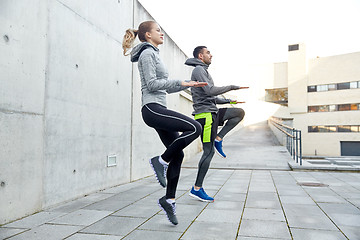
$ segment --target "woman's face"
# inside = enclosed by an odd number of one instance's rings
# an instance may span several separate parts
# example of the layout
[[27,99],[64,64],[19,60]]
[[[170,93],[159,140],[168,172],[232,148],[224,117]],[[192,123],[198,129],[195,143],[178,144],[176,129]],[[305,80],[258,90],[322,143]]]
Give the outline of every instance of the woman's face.
[[160,28],[158,24],[154,23],[153,26],[150,31],[150,32],[145,33],[147,34],[147,38],[148,42],[152,43],[153,45],[157,47],[158,45],[163,44],[164,40],[164,34],[162,33]]

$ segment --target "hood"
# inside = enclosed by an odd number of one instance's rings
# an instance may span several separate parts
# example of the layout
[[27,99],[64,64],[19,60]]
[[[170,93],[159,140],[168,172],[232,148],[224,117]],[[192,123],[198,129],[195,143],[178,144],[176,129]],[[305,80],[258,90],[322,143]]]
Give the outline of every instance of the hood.
[[131,56],[131,62],[138,62],[139,57],[142,52],[143,51],[148,48],[151,47],[156,51],[158,51],[160,50],[151,44],[147,42],[143,42],[135,46],[132,50],[130,54]]
[[205,67],[206,69],[210,66],[206,64],[199,59],[197,58],[190,58],[186,60],[185,65],[191,66],[195,67],[199,65]]

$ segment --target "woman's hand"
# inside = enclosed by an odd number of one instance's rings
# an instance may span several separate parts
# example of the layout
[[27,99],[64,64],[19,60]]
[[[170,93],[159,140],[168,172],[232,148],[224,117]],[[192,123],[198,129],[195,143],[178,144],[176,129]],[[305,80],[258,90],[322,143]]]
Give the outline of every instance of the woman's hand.
[[204,82],[191,81],[187,82],[183,81],[181,85],[183,86],[192,87],[202,87],[208,85],[208,83]]

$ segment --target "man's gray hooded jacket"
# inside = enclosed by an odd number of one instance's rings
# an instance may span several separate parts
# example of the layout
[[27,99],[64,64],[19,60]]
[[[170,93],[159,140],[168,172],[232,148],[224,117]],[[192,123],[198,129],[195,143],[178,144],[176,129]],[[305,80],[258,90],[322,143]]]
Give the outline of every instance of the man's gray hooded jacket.
[[191,91],[192,95],[194,112],[192,113],[193,115],[206,112],[218,112],[218,108],[217,108],[216,104],[222,104],[229,103],[233,100],[221,98],[216,97],[216,96],[227,92],[233,90],[239,89],[239,86],[232,85],[220,87],[216,87],[211,76],[207,70],[209,66],[203,62],[199,59],[195,58],[191,58],[186,60],[185,64],[191,66],[195,67],[192,72],[191,79],[193,81],[203,82],[207,82],[208,84],[207,86],[195,88],[196,87],[191,87]]

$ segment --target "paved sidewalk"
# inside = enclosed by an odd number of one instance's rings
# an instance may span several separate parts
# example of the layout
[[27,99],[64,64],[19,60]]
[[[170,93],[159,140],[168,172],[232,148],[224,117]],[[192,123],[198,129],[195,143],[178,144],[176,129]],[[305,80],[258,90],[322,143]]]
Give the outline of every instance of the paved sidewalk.
[[[157,205],[157,200],[164,195],[165,190],[158,184],[153,176],[131,183],[122,185],[92,194],[85,197],[39,213],[0,227],[0,239],[40,239],[44,240],[61,239],[79,240],[97,239],[101,240],[130,239],[182,239],[186,240],[199,239],[296,239],[307,240],[312,239],[321,240],[360,239],[360,173],[344,172],[289,171],[286,167],[290,156],[283,152],[283,148],[272,141],[265,125],[261,124],[242,129],[225,140],[224,147],[230,159],[214,158],[214,163],[207,176],[204,187],[208,194],[215,197],[215,203],[205,203],[192,199],[188,194],[196,176],[196,168],[191,168],[200,156],[195,157],[185,164],[182,170],[177,193],[177,215],[180,223],[176,226],[171,225]],[[253,139],[246,144],[242,137],[248,137],[247,132],[252,134]],[[255,138],[264,139],[264,134],[268,136],[268,141],[258,144]],[[267,162],[272,160],[277,161],[278,167]],[[266,161],[266,168],[258,162]],[[247,154],[232,156],[243,151]],[[264,159],[259,159],[258,154],[262,155]]]

